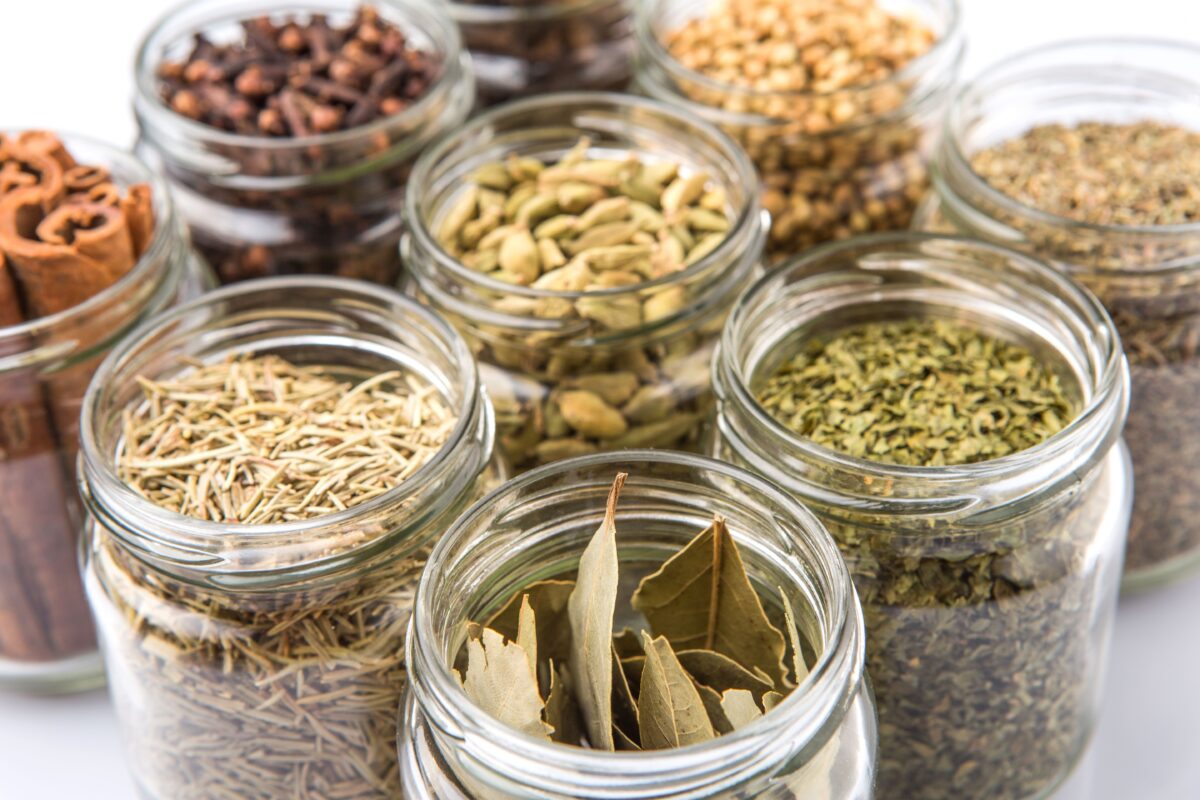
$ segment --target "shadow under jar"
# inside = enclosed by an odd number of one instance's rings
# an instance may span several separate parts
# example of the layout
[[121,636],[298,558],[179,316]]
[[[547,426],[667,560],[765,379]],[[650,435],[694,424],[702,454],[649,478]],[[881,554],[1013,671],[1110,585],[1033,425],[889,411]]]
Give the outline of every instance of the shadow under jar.
[[[278,278],[223,289],[144,326],[99,369],[84,410],[82,482],[91,517],[85,549],[85,584],[101,637],[114,702],[136,783],[148,798],[392,798],[400,793],[395,748],[395,715],[406,681],[404,642],[418,576],[439,534],[500,475],[490,469],[494,420],[466,346],[442,319],[390,291],[335,278]],[[295,365],[335,366],[349,379],[400,370],[437,395],[456,418],[443,446],[396,487],[347,509],[307,519],[260,525],[217,523],[180,514],[157,505],[122,481],[118,463],[125,441],[125,412],[143,402],[139,375],[162,381],[198,363],[219,363],[232,354],[276,355]]]
[[[54,314],[0,329],[0,685],[43,692],[83,690],[104,683],[93,626],[78,575],[79,534],[84,516],[75,483],[79,412],[92,371],[121,338],[145,319],[212,286],[212,277],[192,252],[164,184],[133,156],[81,137],[64,136],[61,142],[79,164],[102,167],[123,191],[133,184],[148,184],[153,204],[154,236],[139,260],[123,277],[84,302]],[[49,263],[42,291],[65,292],[54,284],[70,280]]]
[[[638,447],[695,447],[712,410],[709,364],[725,315],[758,266],[766,236],[753,167],[734,143],[718,130],[655,102],[619,94],[573,93],[519,101],[488,113],[428,151],[416,167],[405,210],[408,230],[402,248],[408,274],[421,298],[449,319],[466,338],[478,360],[496,410],[500,450],[517,471],[562,458],[605,450]],[[679,162],[681,175],[705,173],[726,196],[728,233],[716,249],[680,271],[632,285],[583,291],[561,291],[507,283],[467,267],[441,246],[436,234],[467,188],[468,177],[480,167],[516,155],[554,162],[576,146],[582,136],[590,139],[590,157],[620,160],[636,154],[643,162]],[[599,394],[605,404],[576,419],[559,403],[565,393],[577,390]],[[669,300],[669,314],[658,309]]]
[[[880,759],[877,793],[881,798],[1011,800],[1046,796],[1067,777],[1089,738],[1097,712],[1122,563],[1122,553],[1132,493],[1128,455],[1119,442],[1128,400],[1128,373],[1116,331],[1097,300],[1048,267],[1013,251],[968,240],[888,233],[825,247],[766,276],[742,298],[731,317],[714,368],[719,411],[714,451],[775,481],[813,509],[841,547],[862,601],[868,637],[868,667],[879,711]],[[851,457],[796,434],[760,405],[757,394],[785,360],[813,341],[858,324],[915,318],[952,321],[1022,346],[1059,378],[1077,412],[1071,422],[1038,445],[1003,457],[957,466],[905,466]]]
[[[698,797],[870,799],[875,753],[875,718],[863,671],[864,639],[860,609],[844,565],[828,535],[809,511],[775,486],[737,468],[698,456],[660,451],[631,451],[573,459],[544,467],[505,484],[464,514],[438,545],[418,590],[409,647],[412,679],[401,719],[400,752],[406,797],[445,800],[472,798],[655,798]],[[621,574],[616,629],[646,627],[627,602],[639,579],[653,572],[719,514],[725,517],[759,597],[777,599],[782,591],[798,613],[797,623],[816,657],[810,676],[771,712],[736,732],[685,748],[631,753],[594,750],[538,740],[513,730],[478,710],[455,678],[452,667],[466,635],[465,621],[485,619],[522,588],[540,580],[573,578],[584,550],[604,516],[605,499],[617,472],[629,472],[616,514],[616,545]]]
[[451,0],[448,12],[460,26],[465,46],[476,66],[479,103],[488,106],[519,98],[560,91],[583,90],[622,91],[632,78],[634,48],[632,10],[635,0]]
[[815,87],[789,91],[763,90],[723,82],[684,65],[664,44],[667,36],[712,13],[709,0],[647,0],[639,5],[637,20],[638,57],[637,90],[684,110],[688,115],[721,126],[748,151],[762,178],[763,205],[773,218],[768,253],[776,258],[797,254],[814,245],[867,232],[905,229],[928,186],[927,164],[944,109],[958,74],[964,50],[957,0],[911,0],[887,4],[887,13],[916,20],[931,31],[935,39],[930,49],[885,79],[824,90]]
[[[1126,438],[1132,455],[1137,488],[1125,560],[1125,586],[1135,588],[1158,584],[1200,569],[1200,428],[1200,220],[1168,225],[1089,224],[1045,211],[1000,192],[973,168],[974,159],[983,151],[1043,125],[1099,122],[1120,125],[1150,122],[1193,131],[1191,147],[1200,141],[1200,108],[1194,101],[1200,86],[1200,48],[1158,41],[1098,40],[1055,45],[1022,54],[993,67],[966,88],[954,103],[935,165],[935,191],[917,219],[917,227],[953,231],[1033,252],[1094,291],[1111,312],[1127,351],[1132,373],[1131,406]],[[1013,171],[1032,168],[1013,160]],[[1200,160],[1200,150],[1181,155]],[[1118,180],[1100,176],[1101,185]]]
[[[426,144],[465,121],[474,101],[474,79],[469,57],[463,52],[459,32],[439,3],[418,0],[203,0],[180,6],[161,21],[143,41],[137,58],[135,109],[139,125],[138,152],[165,174],[200,253],[210,262],[223,283],[281,274],[328,274],[393,285],[401,269],[396,250],[400,236],[403,196],[411,166]],[[216,44],[240,41],[246,36],[240,23],[261,17],[302,20],[324,13],[330,25],[347,23],[364,3],[377,9],[382,20],[401,29],[409,47],[428,54],[436,66],[433,81],[419,98],[401,112],[337,132],[280,138],[233,133],[196,121],[174,111],[162,99],[158,66],[185,58],[199,33]]]

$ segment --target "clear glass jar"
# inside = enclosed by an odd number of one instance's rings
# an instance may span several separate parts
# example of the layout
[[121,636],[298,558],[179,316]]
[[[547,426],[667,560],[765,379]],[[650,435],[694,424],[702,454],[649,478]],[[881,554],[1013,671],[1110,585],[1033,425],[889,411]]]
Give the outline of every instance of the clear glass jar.
[[663,35],[709,13],[709,0],[646,0],[639,4],[637,17],[638,59],[637,89],[649,96],[682,108],[689,116],[720,125],[744,146],[762,175],[765,208],[773,217],[768,253],[781,257],[796,254],[816,244],[868,232],[906,228],[928,185],[927,162],[963,57],[964,45],[957,0],[907,0],[886,4],[890,14],[915,17],[930,27],[938,39],[932,50],[887,80],[828,93],[798,92],[765,92],[718,82],[680,64],[662,43]]
[[1200,131],[1200,111],[1194,101],[1200,69],[1200,47],[1159,41],[1101,40],[1055,45],[1021,54],[988,70],[964,90],[953,105],[945,138],[935,162],[935,192],[915,224],[926,229],[937,227],[1027,250],[1050,262],[1097,293],[1113,315],[1131,361],[1132,399],[1126,439],[1132,454],[1137,487],[1126,555],[1126,586],[1135,588],[1161,583],[1200,568],[1200,473],[1193,467],[1200,462],[1200,288],[1200,225],[1130,227],[1083,224],[1028,207],[995,190],[971,168],[974,153],[1041,124],[1092,121],[1131,123],[1149,119]]
[[[598,450],[637,447],[676,447],[695,444],[711,412],[709,361],[727,311],[758,265],[766,236],[752,164],[730,139],[716,129],[659,104],[622,94],[572,93],[520,101],[489,112],[429,150],[415,168],[406,207],[407,234],[401,246],[408,273],[422,299],[449,319],[464,334],[477,358],[497,412],[500,449],[516,469]],[[584,136],[591,138],[593,151],[617,158],[634,151],[643,158],[679,161],[685,170],[704,171],[726,191],[733,221],[728,238],[710,254],[681,272],[633,286],[585,292],[563,292],[502,283],[462,265],[438,244],[434,232],[475,168],[513,153],[556,161]],[[576,437],[560,423],[555,392],[586,375],[636,374],[638,409],[630,412],[629,400],[620,399],[627,431],[614,439]],[[526,301],[584,302],[634,312],[630,325],[625,314],[547,319],[496,305],[510,297]],[[646,323],[640,308],[647,299],[666,291],[682,291],[685,299],[678,311]]]
[[[1068,775],[1089,738],[1097,712],[1119,582],[1132,487],[1127,451],[1119,444],[1128,402],[1128,370],[1113,323],[1095,298],[1041,262],[1007,249],[974,241],[906,234],[882,234],[826,247],[779,267],[745,294],[730,318],[714,368],[719,413],[714,451],[775,481],[811,507],[840,545],[863,603],[868,639],[868,669],[875,690],[880,726],[879,797],[903,799],[1006,800],[1047,796]],[[1028,348],[1059,376],[1080,412],[1072,423],[1039,445],[1015,454],[971,465],[921,468],[886,464],[843,455],[791,432],[759,406],[754,393],[805,340],[850,325],[917,316],[957,320]]]
[[478,94],[481,105],[488,106],[514,99],[559,91],[582,90],[621,91],[632,79],[634,47],[632,17],[634,0],[450,0],[450,14],[460,26],[466,49],[470,52],[478,72]]
[[265,15],[329,14],[331,24],[353,17],[360,0],[201,0],[177,6],[146,36],[137,55],[135,108],[140,130],[138,152],[167,177],[198,250],[209,260],[223,283],[278,274],[330,274],[394,285],[401,267],[396,250],[400,236],[403,195],[412,164],[422,149],[438,136],[461,125],[474,103],[474,80],[469,57],[461,48],[460,33],[440,3],[423,0],[388,0],[374,3],[382,18],[400,27],[414,47],[436,54],[442,71],[426,93],[405,111],[346,131],[296,138],[272,138],[233,134],[192,120],[173,111],[161,99],[156,69],[165,60],[185,56],[197,32],[219,42],[238,34],[240,21]]
[[[775,486],[736,467],[697,456],[662,451],[632,451],[573,459],[544,467],[505,484],[462,515],[435,550],[419,586],[408,647],[413,676],[402,715],[400,753],[407,798],[608,798],[612,799],[698,797],[859,799],[872,797],[876,731],[871,696],[863,673],[864,641],[861,613],[848,573],[831,539],[809,511]],[[818,657],[810,678],[760,721],[704,744],[668,751],[608,752],[543,742],[521,735],[477,710],[450,671],[463,640],[464,621],[485,618],[523,587],[537,580],[569,577],[604,515],[605,498],[617,472],[629,472],[617,513],[617,544],[622,573],[616,627],[640,627],[627,600],[640,579],[680,549],[718,513],[725,516],[742,552],[751,579],[773,597],[777,586],[799,612],[799,624]]]
[[0,686],[43,692],[83,690],[104,683],[93,627],[78,575],[78,536],[83,516],[75,482],[79,411],[89,379],[102,358],[136,325],[176,302],[196,296],[213,284],[211,275],[193,253],[164,184],[133,156],[85,138],[65,135],[61,141],[79,163],[104,167],[120,188],[143,182],[151,187],[155,224],[154,239],[136,265],[122,279],[80,305],[16,326],[0,328]]
[[[89,391],[83,411],[82,485],[92,518],[85,544],[85,583],[103,645],[110,687],[135,779],[145,797],[162,798],[396,797],[399,791],[394,722],[406,679],[404,643],[416,581],[438,535],[500,475],[490,468],[494,420],[466,345],[443,320],[392,291],[342,279],[309,277],[259,280],[212,293],[142,327],[102,365]],[[436,388],[459,419],[440,453],[393,490],[347,510],[301,522],[254,526],[221,524],[186,517],[159,507],[127,487],[114,471],[126,409],[141,398],[137,375],[161,376],[191,363],[240,354],[277,354],[297,364],[335,364],[358,375],[400,368]]]

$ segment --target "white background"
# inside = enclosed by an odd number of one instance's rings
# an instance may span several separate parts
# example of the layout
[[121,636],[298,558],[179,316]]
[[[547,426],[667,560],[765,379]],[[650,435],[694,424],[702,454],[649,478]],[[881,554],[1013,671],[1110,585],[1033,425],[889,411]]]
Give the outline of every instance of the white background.
[[[1200,579],[1121,601],[1106,696],[1098,731],[1089,754],[1061,797],[1095,800],[1200,800]],[[35,127],[76,132],[124,145],[131,143],[135,128],[130,113],[133,57],[140,36],[168,6],[160,0],[0,0],[0,129]],[[114,718],[102,693],[56,698],[30,698],[0,693],[0,800],[132,800],[134,793],[123,763]],[[1063,38],[1093,35],[1130,35],[1185,38],[1200,43],[1200,0],[963,0],[969,50],[966,77],[1013,51]]]

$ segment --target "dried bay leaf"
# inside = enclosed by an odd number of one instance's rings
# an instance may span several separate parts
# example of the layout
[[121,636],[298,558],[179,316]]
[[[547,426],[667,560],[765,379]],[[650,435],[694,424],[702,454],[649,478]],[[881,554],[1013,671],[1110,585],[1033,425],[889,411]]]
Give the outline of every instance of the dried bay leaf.
[[616,749],[622,751],[642,751],[641,746],[627,736],[621,731],[614,727],[613,732]]
[[768,713],[785,700],[785,695],[778,692],[773,691],[764,695],[763,700],[763,707]]
[[613,646],[612,631],[618,585],[618,562],[615,531],[616,506],[627,475],[622,473],[617,475],[609,494],[604,519],[589,543],[580,561],[576,584],[568,600],[568,614],[572,637],[569,659],[574,691],[581,711],[590,744],[596,749],[613,750],[612,693]]
[[721,704],[722,695],[704,684],[693,682],[698,692],[710,721],[717,735],[724,735],[732,732],[734,727],[728,718]]
[[640,730],[636,697],[633,692],[622,667],[621,661],[614,645],[612,652],[613,665],[612,676],[612,715],[613,727],[628,739],[636,744],[640,739]]
[[720,698],[720,705],[726,717],[734,730],[738,730],[763,716],[763,711],[759,706],[752,693],[741,689],[731,689],[723,693]]
[[519,612],[519,622],[516,643],[525,653],[529,664],[530,670],[536,681],[538,673],[538,645],[536,635],[536,621],[533,609],[529,604],[528,595],[522,594]]
[[492,630],[484,629],[480,638],[467,640],[468,664],[463,687],[469,698],[485,712],[500,722],[527,735],[549,739],[550,729],[541,719],[545,705],[539,692],[535,676],[530,669],[526,652],[517,644],[506,641],[502,635]]
[[537,641],[541,656],[562,663],[568,661],[570,650],[570,626],[566,616],[568,599],[575,585],[572,580],[547,580],[533,583],[514,596],[507,604],[486,622],[486,626],[500,633],[510,640],[516,640],[522,597],[527,595],[537,621]]
[[575,746],[581,746],[583,739],[583,728],[578,707],[575,701],[569,673],[564,665],[557,665],[550,661],[550,690],[545,706],[545,720],[553,729],[551,735],[552,741]]
[[640,683],[645,664],[645,656],[640,654],[621,659],[621,666],[635,698],[640,694]]
[[676,655],[683,666],[696,681],[713,689],[720,694],[732,689],[748,690],[758,699],[775,688],[771,682],[751,672],[732,659],[719,653],[705,650],[681,651]]
[[761,668],[777,686],[783,685],[787,671],[784,661],[786,646],[783,634],[771,624],[749,579],[736,545],[723,519],[718,518],[654,573],[643,579],[632,598],[633,606],[644,615],[656,635],[665,636],[677,650],[712,650],[727,656],[748,669]]
[[621,632],[615,635],[613,641],[617,652],[621,659],[624,659],[643,655],[640,635],[628,628],[624,628]]
[[780,586],[779,590],[781,602],[785,617],[785,624],[790,646],[792,663],[795,685],[799,685],[808,675],[808,669],[804,659],[798,628],[790,601]]
[[641,682],[641,689],[638,700],[641,746],[648,750],[681,747],[714,739],[716,735],[698,691],[676,657],[668,639],[661,636],[653,640],[648,633],[643,632],[643,645],[646,655],[646,663]]

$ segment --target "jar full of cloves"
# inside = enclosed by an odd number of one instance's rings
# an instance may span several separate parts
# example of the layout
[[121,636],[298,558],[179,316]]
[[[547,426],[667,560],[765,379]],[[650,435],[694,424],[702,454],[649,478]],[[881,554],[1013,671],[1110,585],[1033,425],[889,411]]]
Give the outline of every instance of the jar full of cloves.
[[709,361],[726,313],[759,264],[766,234],[753,167],[743,152],[718,129],[659,103],[626,95],[573,92],[520,101],[490,111],[426,152],[416,167],[406,205],[407,233],[402,248],[413,290],[463,332],[478,360],[496,410],[500,450],[517,470],[567,457],[633,447],[695,447],[711,411]]
[[267,800],[297,794],[314,797],[393,798],[401,794],[395,747],[396,711],[407,679],[404,645],[416,581],[439,534],[502,473],[491,466],[494,419],[466,344],[441,318],[391,290],[337,277],[292,277],[249,282],[213,292],[140,328],[99,368],[83,408],[81,481],[91,519],[85,544],[85,586],[101,638],[113,701],[136,783],[145,798],[230,797]]
[[906,228],[928,184],[927,161],[962,60],[964,45],[957,0],[906,0],[883,3],[872,0],[833,0],[817,3],[795,3],[788,0],[646,0],[637,6],[638,90],[723,128],[746,149],[761,174],[764,206],[773,218],[768,251],[774,258],[797,254],[816,244],[869,232]]
[[622,91],[632,78],[634,49],[632,14],[636,0],[452,0],[448,3],[451,16],[460,26],[465,46],[476,65],[479,102],[485,106],[551,92],[587,90]]
[[880,730],[878,797],[899,800],[1017,800],[1047,796],[1069,775],[1090,737],[1099,705],[1133,491],[1129,458],[1120,438],[1128,407],[1129,374],[1115,326],[1095,297],[1044,263],[1013,250],[971,240],[905,233],[876,235],[829,245],[782,265],[748,290],[732,313],[714,366],[718,411],[714,453],[772,479],[813,510],[838,542],[864,606],[868,663],[878,709]]
[[1160,584],[1200,568],[1200,427],[1200,218],[1200,106],[1194,101],[1200,86],[1200,47],[1160,41],[1086,40],[1032,50],[994,66],[964,89],[953,105],[935,165],[935,189],[917,224],[1018,247],[1048,261],[1095,292],[1113,315],[1131,364],[1132,394],[1127,434],[1137,485],[1125,564],[1127,589]]
[[418,0],[205,0],[183,4],[165,16],[146,36],[137,55],[135,109],[140,131],[138,152],[168,178],[196,245],[225,283],[280,274],[328,274],[393,285],[401,272],[397,251],[404,190],[412,164],[427,143],[464,122],[474,102],[474,74],[457,28],[440,1]]
[[[875,717],[863,667],[865,641],[860,609],[847,570],[827,532],[805,507],[776,485],[729,464],[679,452],[630,450],[561,461],[530,472],[502,486],[461,516],[434,551],[418,590],[408,648],[412,677],[401,719],[400,754],[405,796],[414,800],[712,798],[868,800],[874,796]],[[543,673],[558,668],[550,684],[586,697],[582,671],[569,672],[563,652],[576,646],[578,631],[572,618],[569,635],[562,633],[572,602],[562,592],[585,592],[592,583],[587,546],[608,523],[605,499],[618,493],[612,512],[610,586],[612,643],[612,728],[617,745],[584,744],[572,719],[576,703],[551,689],[546,711],[555,736],[518,731],[480,706],[474,683],[475,661],[462,665],[458,656],[471,627],[500,613],[523,592],[538,632],[535,659]],[[684,632],[660,633],[662,620],[637,599],[658,568],[694,548],[684,560],[697,568],[715,563],[714,544],[695,546],[697,531],[711,531],[716,519],[728,532],[720,565],[734,564],[747,591],[761,596],[761,607],[745,595],[725,624],[747,630],[753,615],[792,631],[801,677],[785,697],[769,700],[744,720],[730,723],[718,707],[733,685],[755,686],[769,680],[764,672],[748,673],[729,655],[670,647]],[[712,702],[717,728],[683,742],[656,729],[660,656],[667,667],[686,671]],[[655,657],[634,655],[638,630],[648,643],[647,621],[656,632]],[[710,723],[695,716],[701,703],[692,697],[690,734]],[[752,709],[763,688],[740,689]],[[622,487],[609,489],[618,473],[628,473]]]

